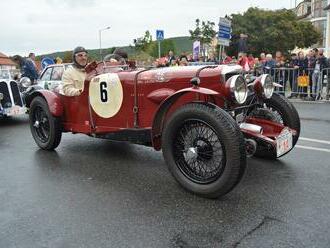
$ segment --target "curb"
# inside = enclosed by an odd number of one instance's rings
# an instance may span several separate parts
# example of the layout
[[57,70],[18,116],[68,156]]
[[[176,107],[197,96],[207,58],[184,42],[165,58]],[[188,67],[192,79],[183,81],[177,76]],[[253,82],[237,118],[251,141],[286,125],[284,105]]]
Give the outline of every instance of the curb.
[[315,104],[330,104],[330,101],[328,100],[322,100],[312,101],[297,99],[288,99],[290,102],[295,103],[300,103]]

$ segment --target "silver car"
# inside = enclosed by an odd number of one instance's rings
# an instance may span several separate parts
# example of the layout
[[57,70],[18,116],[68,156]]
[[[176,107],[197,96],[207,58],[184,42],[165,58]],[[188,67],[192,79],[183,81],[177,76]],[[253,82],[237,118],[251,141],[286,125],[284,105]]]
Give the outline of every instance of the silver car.
[[65,70],[69,68],[73,64],[51,64],[53,65],[48,65],[42,72],[38,80],[37,79],[37,84],[40,88],[47,89],[52,91],[56,91],[56,89],[61,88],[62,84],[62,76]]
[[19,70],[0,69],[0,117],[4,117],[18,115],[26,113],[26,109],[24,105],[20,91],[19,85],[15,80],[15,75],[19,74]]

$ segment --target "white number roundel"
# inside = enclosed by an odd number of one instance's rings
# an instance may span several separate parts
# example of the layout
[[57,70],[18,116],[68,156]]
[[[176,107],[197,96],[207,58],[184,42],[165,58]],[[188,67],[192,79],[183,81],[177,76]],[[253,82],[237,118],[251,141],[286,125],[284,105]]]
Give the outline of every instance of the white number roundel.
[[106,74],[102,74],[95,77],[91,81],[89,87],[89,91],[90,103],[95,113],[101,117],[108,118],[112,117],[117,114],[121,107],[123,100],[123,91],[121,83],[119,78],[117,74],[113,73],[108,73]]

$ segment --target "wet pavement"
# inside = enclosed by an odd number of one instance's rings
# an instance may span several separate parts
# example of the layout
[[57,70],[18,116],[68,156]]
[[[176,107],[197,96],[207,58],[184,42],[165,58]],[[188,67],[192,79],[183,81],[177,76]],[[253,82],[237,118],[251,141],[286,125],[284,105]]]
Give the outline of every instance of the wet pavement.
[[330,104],[295,103],[302,119],[302,139],[291,153],[284,157],[275,161],[252,158],[248,160],[248,169],[241,183],[230,193],[221,199],[211,200],[198,197],[187,192],[178,185],[168,171],[161,153],[147,147],[91,138],[83,135],[64,134],[60,145],[55,152],[47,152],[38,149],[31,136],[27,116],[0,121],[0,247],[8,248],[17,247],[52,247],[56,248],[87,247],[330,247]]

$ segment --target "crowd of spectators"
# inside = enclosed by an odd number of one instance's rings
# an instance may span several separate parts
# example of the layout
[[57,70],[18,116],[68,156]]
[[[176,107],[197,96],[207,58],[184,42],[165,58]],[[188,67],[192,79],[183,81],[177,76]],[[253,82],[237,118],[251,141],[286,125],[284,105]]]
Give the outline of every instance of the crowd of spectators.
[[182,52],[179,56],[175,56],[173,52],[173,51],[170,50],[167,56],[158,59],[154,62],[154,66],[158,67],[175,66],[186,66],[190,63],[201,62],[199,63],[211,62],[209,63],[219,64],[219,62],[217,58],[214,54],[210,53],[209,55],[205,57],[201,55],[194,59],[193,55]]
[[[312,48],[306,55],[302,50],[298,54],[292,53],[286,56],[281,51],[277,51],[274,55],[269,53],[261,53],[259,57],[255,57],[251,54],[243,52],[239,52],[238,57],[230,56],[224,51],[219,61],[215,55],[211,53],[206,57],[200,56],[194,59],[192,54],[183,53],[179,56],[175,56],[173,51],[169,51],[168,56],[156,60],[154,66],[158,67],[173,66],[185,66],[192,62],[198,62],[203,63],[208,62],[216,64],[237,64],[241,66],[245,72],[253,74],[257,76],[266,73],[271,75],[275,81],[283,86],[283,94],[287,87],[287,83],[289,83],[292,94],[288,97],[297,97],[306,98],[308,94],[308,85],[310,88],[310,99],[313,100],[320,98],[320,90],[324,81],[327,86],[327,98],[329,98],[330,78],[330,69],[323,70],[330,67],[330,59],[326,58],[322,49]],[[298,84],[299,79],[302,75],[308,80],[307,85],[302,86]]]
[[[276,52],[274,57],[270,54],[261,53],[259,58],[254,58],[251,53],[248,56],[244,53],[239,53],[237,63],[242,66],[245,71],[257,75],[257,76],[263,73],[268,73],[278,82],[283,85],[285,91],[287,82],[290,84],[290,88],[292,93],[290,97],[298,97],[305,98],[307,95],[307,89],[310,85],[311,97],[311,101],[320,98],[320,91],[323,83],[327,84],[327,98],[329,98],[330,70],[330,60],[324,56],[324,51],[321,49],[314,48],[306,54],[301,50],[298,54],[292,53],[286,57],[279,51]],[[304,75],[307,79],[309,85],[300,86],[298,83],[298,78]],[[326,78],[327,82],[323,82]]]

